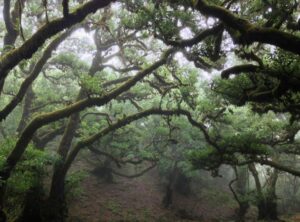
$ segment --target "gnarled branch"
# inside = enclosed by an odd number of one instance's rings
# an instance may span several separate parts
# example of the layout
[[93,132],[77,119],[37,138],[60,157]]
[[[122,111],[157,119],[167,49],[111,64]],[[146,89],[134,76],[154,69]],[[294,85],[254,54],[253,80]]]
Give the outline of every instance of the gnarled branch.
[[135,76],[130,79],[118,87],[106,94],[100,97],[90,98],[83,99],[64,108],[53,112],[38,115],[30,122],[24,130],[12,151],[8,156],[3,167],[0,172],[0,175],[3,181],[6,181],[9,177],[11,172],[14,168],[20,159],[26,149],[34,134],[39,128],[50,123],[69,116],[75,113],[79,112],[88,107],[91,107],[96,105],[101,106],[109,102],[124,92],[128,90],[136,84],[146,76],[153,72],[156,69],[166,63],[170,55],[176,51],[175,49],[171,48],[163,54],[161,59],[149,67],[141,71]]
[[227,27],[227,29],[232,29],[239,32],[239,36],[234,38],[238,44],[251,44],[255,42],[270,44],[279,47],[283,49],[294,53],[300,55],[300,37],[295,35],[272,28],[268,28],[262,27],[252,24],[247,20],[239,17],[228,10],[222,7],[214,5],[211,5],[204,0],[198,0],[195,8],[203,14],[217,18],[221,20]]
[[25,41],[23,45],[7,53],[0,57],[0,81],[4,80],[11,69],[18,65],[21,60],[30,58],[38,49],[40,47],[44,44],[46,40],[63,30],[72,26],[84,20],[86,16],[92,13],[95,13],[98,9],[103,8],[110,4],[110,3],[115,1],[113,0],[101,0],[103,1],[95,0],[91,0],[83,5],[73,12],[69,14],[69,16],[61,18],[55,19],[41,27],[31,38]]
[[223,71],[222,70],[221,76],[222,78],[227,79],[231,76],[229,75],[236,74],[253,72],[257,72],[260,68],[259,66],[251,64],[242,64],[244,65],[240,65],[234,66]]
[[58,47],[58,45],[70,35],[74,29],[70,29],[59,36],[52,41],[45,50],[42,56],[35,65],[32,71],[26,79],[22,83],[18,92],[14,97],[0,112],[0,122],[6,118],[9,114],[23,99],[25,95],[28,88],[37,77],[41,71],[43,67],[47,61],[51,56],[53,51]]

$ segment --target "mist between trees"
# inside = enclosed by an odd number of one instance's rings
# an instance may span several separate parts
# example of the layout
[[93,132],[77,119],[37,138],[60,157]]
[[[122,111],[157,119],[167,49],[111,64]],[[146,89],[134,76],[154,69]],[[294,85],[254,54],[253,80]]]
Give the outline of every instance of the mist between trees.
[[0,3],[1,12],[0,35],[0,221],[50,221],[54,222],[75,221],[300,221],[299,171],[300,115],[300,18],[298,0],[279,1],[275,0],[152,0],[148,1],[132,0],[45,0],[41,1],[23,0],[5,0]]

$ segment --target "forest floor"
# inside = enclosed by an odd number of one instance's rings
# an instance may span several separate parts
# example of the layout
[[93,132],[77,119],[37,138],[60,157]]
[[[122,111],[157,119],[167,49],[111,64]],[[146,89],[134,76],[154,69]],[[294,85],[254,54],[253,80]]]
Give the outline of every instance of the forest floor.
[[296,215],[295,214],[292,218],[293,221],[296,222],[300,222],[300,214]]
[[211,192],[207,195],[207,190],[198,196],[194,195],[187,196],[176,194],[173,197],[173,204],[169,209],[165,209],[161,204],[164,193],[157,170],[153,169],[146,174],[140,177],[132,179],[117,177],[114,178],[114,182],[109,184],[102,181],[94,175],[90,174],[81,182],[82,190],[82,194],[71,200],[69,210],[69,222],[92,222],[143,221],[147,222],[156,221],[166,222],[185,221],[229,221],[230,216],[233,215],[235,206],[231,204],[225,204],[228,200],[227,196],[221,191]]
[[[162,206],[162,201],[164,194],[163,184],[156,169],[153,169],[141,177],[131,179],[115,176],[113,183],[108,183],[104,181],[92,172],[93,167],[79,161],[75,166],[73,170],[82,169],[87,171],[87,176],[80,182],[80,193],[70,199],[69,210],[69,217],[68,222],[157,222],[189,222],[193,221],[210,222],[218,222],[233,221],[232,217],[237,206],[230,193],[227,189],[227,183],[220,183],[217,178],[212,180],[208,175],[205,180],[206,185],[200,183],[195,185],[199,189],[197,193],[186,196],[177,193],[173,195],[173,203],[171,207],[167,209]],[[300,214],[286,215],[282,217],[282,221],[291,222],[300,222]]]

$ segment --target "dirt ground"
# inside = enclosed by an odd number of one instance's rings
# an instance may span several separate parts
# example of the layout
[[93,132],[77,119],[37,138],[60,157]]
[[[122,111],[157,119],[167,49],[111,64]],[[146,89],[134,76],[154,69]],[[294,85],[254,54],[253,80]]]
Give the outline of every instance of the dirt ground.
[[82,181],[82,194],[78,197],[71,200],[69,210],[69,222],[98,222],[137,221],[159,221],[163,222],[172,221],[208,221],[229,221],[230,216],[234,214],[234,206],[227,206],[221,203],[217,205],[214,201],[213,197],[191,195],[187,196],[176,194],[174,195],[172,207],[165,209],[161,204],[164,193],[157,170],[154,169],[139,178],[130,179],[119,177],[114,177],[114,182],[109,184],[102,181],[94,175],[90,175]]

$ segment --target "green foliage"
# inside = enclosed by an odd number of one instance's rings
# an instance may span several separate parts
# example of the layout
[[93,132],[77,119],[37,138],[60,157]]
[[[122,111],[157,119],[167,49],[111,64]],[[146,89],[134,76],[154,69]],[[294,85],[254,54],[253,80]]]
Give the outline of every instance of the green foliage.
[[227,100],[231,103],[234,104],[240,104],[241,100],[243,97],[244,93],[244,89],[245,89],[249,87],[253,87],[253,84],[251,80],[248,75],[244,74],[241,74],[230,80],[225,80],[220,78],[216,78],[214,81],[214,90],[220,94]]
[[[298,56],[279,49],[259,44],[247,45],[248,39],[239,39],[245,33],[229,28],[231,22],[226,20],[226,32],[209,36],[192,46],[179,49],[182,53],[169,58],[166,65],[160,66],[128,90],[101,107],[90,107],[81,112],[81,117],[89,112],[94,113],[102,112],[103,115],[89,115],[80,119],[80,125],[73,136],[75,142],[100,131],[122,118],[148,108],[176,109],[181,108],[189,111],[193,119],[201,124],[202,130],[191,125],[185,117],[168,117],[154,116],[142,119],[110,133],[92,145],[119,159],[131,160],[148,159],[159,161],[160,172],[168,174],[176,167],[187,177],[193,177],[196,168],[215,170],[222,164],[235,164],[240,160],[247,160],[253,157],[271,157],[279,148],[273,144],[293,130],[297,130],[297,124],[291,125],[288,121],[289,115],[280,116],[267,110],[287,111],[293,115],[299,115],[298,107],[300,102],[299,81],[300,65]],[[137,71],[120,72],[112,68],[104,68],[108,63],[118,69],[136,66],[140,69],[149,68],[163,51],[171,46],[165,43],[170,40],[177,41],[193,38],[200,33],[218,24],[221,20],[204,15],[194,8],[198,1],[191,0],[157,1],[128,0],[114,4],[87,18],[80,31],[75,33],[62,44],[52,58],[43,68],[41,73],[32,86],[34,94],[33,103],[27,107],[29,111],[27,122],[40,112],[51,112],[75,102],[81,87],[86,97],[101,96],[120,85],[114,84],[106,88],[104,82],[135,75]],[[206,0],[207,3],[221,6],[246,19],[251,23],[288,32],[288,22],[298,17],[298,13],[292,12],[293,1],[236,1]],[[46,151],[37,150],[30,144],[8,182],[8,201],[10,209],[14,202],[21,203],[25,193],[33,186],[42,184],[47,164],[54,164],[54,158]],[[58,1],[44,1],[49,4],[48,10],[38,3],[31,1],[24,8],[23,19],[25,39],[29,39],[42,25],[47,24],[45,12],[48,12],[49,22],[62,15]],[[32,58],[24,60],[8,75],[1,98],[0,107],[4,107],[18,91],[20,85],[43,53],[43,46]],[[1,136],[0,165],[3,166],[17,139],[14,134],[27,103],[24,98],[22,103],[10,114],[1,127]],[[243,54],[253,52],[262,59],[261,71],[254,73],[242,73],[227,79],[213,78],[211,73],[206,82],[201,79],[202,69],[218,73],[225,67],[237,63],[257,63],[258,59],[248,58]],[[80,182],[85,176],[84,171],[69,175],[66,181],[67,191],[73,195],[80,195]],[[67,122],[63,120],[56,124],[51,124],[36,133],[37,138],[45,136],[48,130],[56,129]],[[98,71],[91,76],[91,60],[97,48]],[[203,129],[220,150],[208,143],[203,135]],[[17,38],[15,49],[23,44],[22,38]],[[56,147],[59,139],[52,139],[50,148]],[[117,211],[118,206],[107,204],[112,211]],[[241,47],[233,47],[232,40],[236,43],[243,42]],[[258,115],[251,111],[251,107],[255,111],[262,110],[263,115]],[[0,30],[6,29],[4,22],[0,20]],[[78,7],[76,1],[71,1],[70,7]],[[84,35],[89,37],[86,42],[81,42]],[[287,148],[285,144],[280,146],[281,152]],[[1,30],[1,36],[6,35]],[[234,40],[235,32],[238,38]]]
[[86,171],[82,170],[81,170],[71,173],[66,177],[65,182],[65,191],[67,198],[67,200],[70,200],[75,197],[79,197],[83,192],[81,185],[81,183],[87,176],[88,175]]
[[[290,112],[294,117],[298,118],[298,114],[299,110],[296,108],[300,101],[299,92],[297,84],[298,83],[300,66],[299,60],[299,56],[276,48],[275,52],[265,53],[262,60],[264,68],[255,73],[242,73],[225,80],[226,79],[216,79],[214,82],[214,90],[221,95],[228,101],[233,104],[241,106],[248,102],[252,105],[253,110],[260,113],[264,113],[269,110],[273,110],[277,112]],[[287,76],[289,76],[289,80],[287,80]]]
[[[35,184],[39,183],[41,177],[45,176],[46,170],[46,166],[52,164],[56,158],[45,151],[37,150],[31,144],[26,151],[22,159],[18,164],[13,174],[8,181],[8,186],[11,191],[20,194],[24,194],[29,188]],[[16,142],[15,138],[11,138],[2,142],[1,145],[0,162],[3,168],[3,166],[6,156],[10,153],[11,149]]]
[[189,159],[196,168],[201,169],[206,169],[210,170],[211,169],[215,169],[219,167],[223,162],[222,163],[222,158],[216,150],[217,149],[215,149],[211,147],[206,147],[208,148],[197,149],[199,150],[194,150],[188,153],[188,157]]
[[136,11],[138,12],[130,15],[132,16],[128,16],[128,13],[123,12],[123,14],[121,18],[122,24],[123,25],[127,28],[132,29],[140,29],[144,28],[148,26],[148,23],[151,19],[154,13],[154,5],[152,4],[146,4],[148,5],[144,8],[140,8],[140,9]]
[[99,77],[95,76],[86,75],[82,75],[81,78],[81,86],[85,89],[91,94],[101,95],[103,92],[102,88],[101,90],[101,85],[102,81]]
[[[7,193],[10,194],[6,196],[6,210],[12,218],[17,216],[21,213],[26,195],[26,194],[31,188],[40,187],[42,186],[43,179],[47,174],[47,166],[53,164],[56,158],[48,153],[48,152],[35,149],[31,144],[26,150],[21,161],[17,165],[11,176],[7,182]],[[0,157],[0,163],[2,167],[7,156],[10,152],[16,141],[15,137],[5,140],[1,142]]]
[[225,151],[231,153],[237,152],[240,152],[244,154],[261,155],[265,155],[270,154],[269,151],[268,147],[261,144],[261,142],[258,138],[257,139],[253,133],[243,133],[241,134],[240,134],[229,136],[225,138],[224,139],[221,144],[223,147],[227,147],[229,148]]

